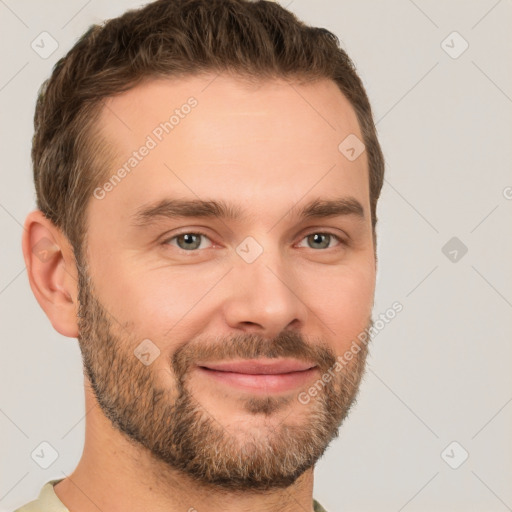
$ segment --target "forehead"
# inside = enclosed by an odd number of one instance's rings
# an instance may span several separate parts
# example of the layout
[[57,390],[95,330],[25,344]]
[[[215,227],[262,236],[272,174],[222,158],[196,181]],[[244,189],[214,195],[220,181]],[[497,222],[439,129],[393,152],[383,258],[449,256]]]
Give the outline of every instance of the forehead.
[[[169,120],[174,111],[184,107],[191,97],[198,103],[191,113],[201,113],[200,122],[193,122],[197,115],[174,132],[174,136],[185,131],[187,126],[200,136],[199,128],[203,128],[204,142],[215,141],[217,135],[227,136],[230,128],[238,128],[241,118],[248,127],[258,128],[270,120],[273,126],[264,126],[266,131],[279,131],[283,139],[287,134],[300,135],[315,139],[315,131],[325,135],[330,131],[335,140],[346,131],[360,135],[357,118],[352,106],[333,81],[324,79],[306,84],[300,84],[279,79],[253,81],[225,74],[205,74],[184,78],[171,78],[149,79],[137,86],[114,97],[105,99],[100,122],[102,131],[120,146],[129,149],[138,141],[132,139],[143,133],[150,133],[158,124]],[[306,122],[298,130],[295,122],[299,120]],[[242,136],[246,135],[235,132],[230,135]]]
[[347,192],[364,203],[368,201],[368,175],[366,152],[352,162],[338,148],[348,136],[362,138],[356,115],[351,105],[332,80],[322,80],[304,85],[277,79],[249,83],[223,74],[149,80],[122,94],[106,100],[100,118],[100,128],[103,136],[115,150],[116,156],[105,179],[115,178],[100,207],[105,215],[114,215],[116,211],[134,211],[140,205],[167,195],[185,197],[218,196],[221,200],[236,197],[238,204],[254,204],[260,211],[273,202],[296,202],[310,191],[315,196],[331,193],[337,195]]

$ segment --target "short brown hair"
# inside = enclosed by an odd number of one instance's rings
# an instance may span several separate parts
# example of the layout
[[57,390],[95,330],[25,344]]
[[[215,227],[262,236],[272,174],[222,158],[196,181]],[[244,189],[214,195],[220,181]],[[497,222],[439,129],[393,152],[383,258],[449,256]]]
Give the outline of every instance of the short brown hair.
[[307,26],[292,13],[273,1],[225,0],[157,0],[137,10],[129,10],[119,17],[89,28],[66,55],[55,64],[51,77],[42,84],[36,105],[32,151],[33,169],[38,208],[66,235],[74,250],[77,262],[81,262],[87,228],[86,210],[93,191],[106,175],[110,150],[96,128],[104,99],[127,90],[149,78],[189,76],[205,72],[228,72],[254,79],[281,78],[298,81],[313,81],[319,79],[332,79],[349,101],[356,112],[368,158],[370,199],[373,232],[375,238],[376,207],[384,179],[384,158],[378,141],[369,100],[352,61],[340,46],[338,38],[326,29]]

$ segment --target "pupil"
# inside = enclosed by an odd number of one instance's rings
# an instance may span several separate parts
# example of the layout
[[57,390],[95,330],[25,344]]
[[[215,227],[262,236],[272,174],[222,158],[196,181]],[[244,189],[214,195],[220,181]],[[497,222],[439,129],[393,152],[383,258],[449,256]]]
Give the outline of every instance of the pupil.
[[189,245],[189,248],[194,248],[199,245],[198,244],[197,240],[194,240],[198,238],[196,235],[190,234],[183,234],[182,236],[181,234],[182,242],[183,240],[185,246]]
[[319,233],[312,235],[314,243],[319,244],[322,246],[326,245],[325,244],[325,240],[322,245],[322,239],[324,239],[330,235],[318,234]]

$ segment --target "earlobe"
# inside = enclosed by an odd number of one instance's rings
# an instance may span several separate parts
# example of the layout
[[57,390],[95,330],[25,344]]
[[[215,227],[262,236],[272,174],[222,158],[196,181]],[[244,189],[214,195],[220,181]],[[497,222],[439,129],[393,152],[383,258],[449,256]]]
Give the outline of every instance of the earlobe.
[[30,213],[25,220],[22,244],[22,249],[30,285],[36,299],[48,317],[54,328],[62,335],[76,338],[78,334],[77,317],[77,274],[73,251],[68,241],[59,228],[54,225],[39,209]]

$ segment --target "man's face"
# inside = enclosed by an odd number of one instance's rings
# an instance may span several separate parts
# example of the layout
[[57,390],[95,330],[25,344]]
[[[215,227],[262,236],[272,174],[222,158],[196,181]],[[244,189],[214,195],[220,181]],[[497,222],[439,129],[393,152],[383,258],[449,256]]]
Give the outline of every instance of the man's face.
[[[323,81],[304,86],[269,80],[253,88],[222,75],[212,81],[213,76],[148,82],[108,101],[101,117],[101,129],[119,155],[107,179],[126,163],[125,172],[91,199],[88,210],[87,274],[80,274],[79,340],[89,381],[104,413],[122,433],[144,446],[156,459],[200,481],[235,491],[289,486],[318,460],[337,431],[355,398],[368,350],[356,337],[371,325],[375,278],[375,259],[370,216],[367,160],[364,152],[353,161],[337,148],[350,133],[362,139],[354,111],[332,81]],[[314,200],[327,201],[343,199],[361,203],[362,215],[352,213],[300,216],[301,210]],[[206,215],[206,208],[193,212],[162,204],[171,200],[227,203],[238,216]],[[268,376],[269,367],[218,369],[221,363],[238,363],[253,359],[262,363],[297,362],[301,368],[273,368],[277,375]],[[357,355],[345,362],[341,357],[357,341]],[[174,114],[173,125],[162,126]]]

